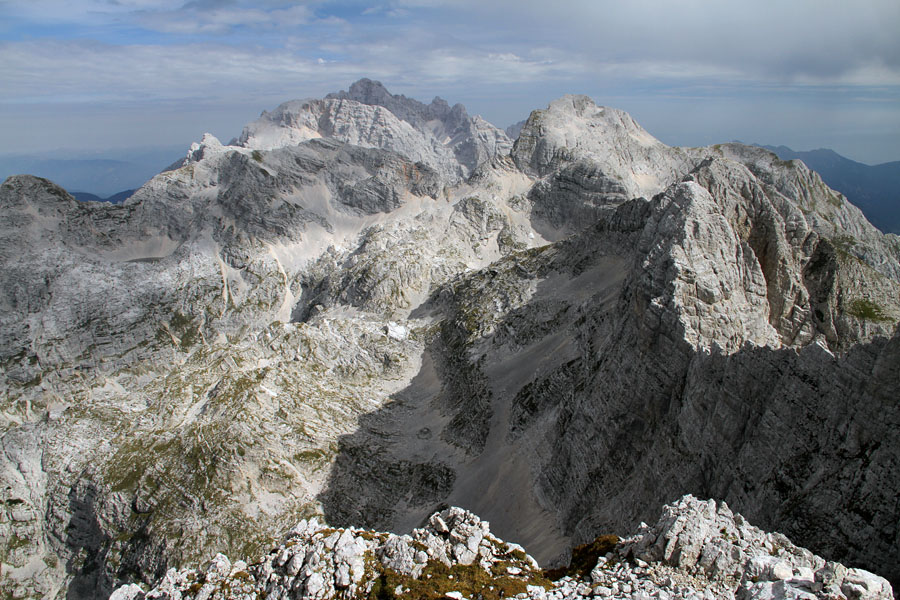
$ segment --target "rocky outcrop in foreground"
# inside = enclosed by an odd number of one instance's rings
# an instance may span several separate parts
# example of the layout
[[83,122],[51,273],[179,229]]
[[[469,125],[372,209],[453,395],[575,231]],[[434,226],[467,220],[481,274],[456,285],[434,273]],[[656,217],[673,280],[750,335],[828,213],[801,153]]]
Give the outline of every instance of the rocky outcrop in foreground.
[[[589,572],[578,572],[575,559],[568,570],[540,571],[536,562],[518,546],[491,535],[487,522],[456,506],[431,515],[424,527],[402,536],[350,528],[337,530],[307,519],[293,528],[282,543],[252,565],[217,555],[205,569],[169,570],[162,581],[147,593],[133,583],[115,590],[110,600],[255,599],[408,598],[504,598],[559,600],[582,598],[679,599],[787,599],[872,600],[893,598],[891,586],[885,579],[866,571],[828,561],[792,544],[783,534],[762,532],[722,503],[702,501],[688,495],[664,509],[655,526],[642,525],[636,534],[620,541],[605,554],[590,556],[596,564]],[[602,547],[596,543],[582,548],[582,552]]]

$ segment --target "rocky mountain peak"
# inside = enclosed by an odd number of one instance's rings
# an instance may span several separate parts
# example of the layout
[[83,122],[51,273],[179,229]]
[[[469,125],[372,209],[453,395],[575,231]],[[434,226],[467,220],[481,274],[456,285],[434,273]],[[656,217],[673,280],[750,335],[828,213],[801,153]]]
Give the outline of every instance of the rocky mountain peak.
[[[381,105],[395,98],[384,86],[380,81],[375,81],[367,78],[363,78],[350,85],[346,95],[349,98],[365,104],[377,105]],[[337,93],[329,96],[338,97],[342,97],[341,93]]]
[[64,189],[51,181],[44,178],[30,175],[16,175],[8,178],[4,183],[10,193],[6,194],[1,198],[3,208],[22,207],[39,203],[43,201],[50,203],[63,203],[76,206],[77,201]]
[[194,142],[189,149],[186,160],[190,162],[196,162],[214,153],[219,153],[224,152],[226,148],[222,144],[216,137],[209,133],[204,133],[200,142]]
[[328,137],[356,145],[392,150],[425,164],[439,172],[448,184],[454,184],[470,176],[478,165],[507,154],[512,143],[504,132],[478,117],[470,117],[461,103],[452,107],[437,97],[429,106],[401,95],[391,95],[380,82],[364,79],[352,84],[349,90],[330,94],[323,100],[290,101],[281,105],[271,112],[264,112],[258,120],[247,125],[233,144],[241,147],[262,150],[291,146],[313,138]]
[[[435,96],[431,101],[430,106],[434,114],[443,115],[450,111],[450,106],[448,102],[439,96]],[[456,105],[462,107],[461,103]]]
[[457,103],[452,107],[443,99],[437,96],[428,105],[403,95],[392,95],[381,82],[363,78],[352,84],[347,91],[328,94],[325,99],[349,99],[368,105],[385,107],[399,118],[417,127],[425,126],[428,121],[437,120],[443,121],[450,117],[456,122],[469,118],[462,104]]
[[598,106],[589,97],[568,95],[552,102],[546,109],[533,111],[521,129],[511,154],[517,166],[529,174],[544,177],[574,162],[586,160],[598,165],[605,175],[623,186],[626,197],[644,196],[648,198],[661,191],[689,169],[693,161],[684,151],[664,145],[643,129],[624,111]]

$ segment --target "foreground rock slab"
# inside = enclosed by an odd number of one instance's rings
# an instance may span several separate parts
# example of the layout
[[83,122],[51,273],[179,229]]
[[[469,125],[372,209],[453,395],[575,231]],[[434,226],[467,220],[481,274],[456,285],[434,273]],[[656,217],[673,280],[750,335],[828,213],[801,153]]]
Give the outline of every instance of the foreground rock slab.
[[148,592],[131,583],[114,591],[110,600],[254,599],[445,598],[515,598],[535,600],[563,600],[579,598],[737,600],[815,599],[830,600],[887,600],[893,598],[892,586],[883,578],[866,571],[831,562],[791,543],[783,534],[762,532],[723,503],[686,496],[665,508],[654,526],[642,525],[636,534],[620,541],[613,550],[597,558],[596,566],[586,575],[571,574],[551,582],[520,546],[502,541],[489,532],[489,523],[456,506],[431,515],[426,525],[406,535],[327,527],[314,519],[302,521],[290,531],[282,543],[251,564],[219,554],[203,569],[169,570],[161,582]]

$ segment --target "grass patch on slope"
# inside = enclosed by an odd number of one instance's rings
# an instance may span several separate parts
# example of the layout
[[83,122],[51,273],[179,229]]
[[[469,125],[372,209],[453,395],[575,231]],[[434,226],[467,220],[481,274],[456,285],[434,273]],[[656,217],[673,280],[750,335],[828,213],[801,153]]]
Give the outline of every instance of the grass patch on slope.
[[591,542],[577,546],[572,550],[572,557],[568,566],[544,570],[544,575],[548,580],[556,581],[568,576],[581,578],[587,577],[596,565],[599,557],[604,556],[613,550],[620,540],[617,535],[603,535],[596,538]]
[[[531,585],[549,588],[552,583],[539,572],[523,572],[517,576],[509,574],[506,569],[514,563],[500,562],[494,565],[491,573],[480,568],[477,564],[448,567],[441,562],[432,560],[427,565],[418,579],[401,575],[389,569],[385,569],[377,579],[368,596],[368,600],[393,600],[397,598],[414,598],[418,600],[437,600],[445,598],[448,592],[458,591],[466,598],[481,598],[485,600],[498,600],[502,598],[509,598],[527,591],[527,586]],[[403,592],[396,594],[399,587]]]
[[851,315],[860,319],[878,322],[889,322],[894,320],[886,313],[883,308],[875,303],[867,299],[855,299],[850,302],[846,312]]

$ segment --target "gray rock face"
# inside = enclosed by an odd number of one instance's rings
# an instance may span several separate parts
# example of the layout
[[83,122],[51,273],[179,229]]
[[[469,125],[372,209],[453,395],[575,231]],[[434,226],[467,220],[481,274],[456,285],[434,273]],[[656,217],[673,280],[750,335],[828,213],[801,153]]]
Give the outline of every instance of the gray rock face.
[[112,595],[113,599],[164,599],[206,597],[215,592],[219,598],[305,598],[326,599],[367,597],[387,574],[402,581],[432,578],[432,573],[424,574],[425,569],[440,564],[451,570],[455,566],[473,566],[489,575],[499,568],[516,571],[522,581],[534,576],[538,569],[537,563],[514,544],[507,544],[490,533],[488,524],[469,512],[454,507],[432,515],[425,527],[416,529],[408,536],[354,529],[332,529],[318,523],[315,519],[302,521],[293,528],[281,544],[273,548],[261,559],[249,564],[239,560],[233,566],[225,555],[217,554],[205,569],[169,570],[161,581],[147,593],[131,583],[118,589]]
[[855,256],[876,270],[896,280],[900,275],[897,271],[898,236],[882,234],[864,218],[858,208],[850,203],[840,194],[828,188],[817,173],[810,170],[800,160],[781,161],[772,153],[739,144],[723,144],[710,148],[714,153],[744,164],[764,187],[774,187],[777,192],[791,201],[794,206],[801,211],[809,226],[822,237],[834,239],[845,253]]
[[[288,324],[302,288],[296,274],[324,247],[380,221],[387,210],[402,213],[405,202],[436,202],[428,195],[437,192],[435,173],[394,154],[324,141],[267,153],[261,159],[205,141],[198,159],[151,182],[131,204],[111,213],[103,205],[79,204],[49,182],[26,177],[12,178],[3,185],[4,311],[4,426],[10,450],[2,473],[21,524],[7,528],[3,539],[11,548],[6,589],[45,596],[65,581],[74,597],[104,595],[120,573],[135,572],[152,579],[180,556],[227,548],[216,535],[247,519],[266,528],[274,512],[302,511],[313,499],[336,434],[352,426],[352,417],[395,384],[371,384],[389,372],[402,379],[414,340],[383,336],[381,320],[342,321],[337,327],[314,328],[312,337]],[[343,374],[321,385],[308,383],[328,368]],[[327,398],[338,398],[342,413],[331,415]],[[240,418],[249,402],[256,402],[253,419]],[[213,518],[201,526],[193,517],[198,510]],[[23,242],[35,252],[22,256]],[[350,339],[360,351],[346,352]],[[285,388],[313,393],[295,396]]]
[[[425,522],[439,538],[385,538],[376,555],[412,575],[428,546],[441,564],[476,565],[485,557],[481,523],[454,511],[427,522],[440,505],[464,506],[490,519],[495,531],[549,562],[598,533],[633,528],[666,501],[689,492],[726,501],[763,526],[783,531],[821,555],[897,578],[898,406],[900,383],[900,243],[880,234],[804,165],[735,144],[697,149],[669,148],[652,138],[624,113],[569,96],[531,115],[511,152],[504,134],[438,99],[426,106],[364,80],[327,99],[288,103],[249,126],[232,146],[205,135],[178,165],[151,180],[122,206],[78,202],[47,180],[17,175],[0,186],[0,556],[0,591],[15,597],[104,598],[121,583],[214,586],[246,568],[218,561],[206,580],[173,579],[181,565],[246,554],[279,538],[284,523],[317,516],[336,526],[412,531]],[[292,552],[271,571],[292,579],[284,594],[318,597],[359,585],[358,544],[340,534],[315,564]]]
[[527,120],[523,120],[506,127],[505,131],[509,137],[513,140],[517,139],[525,124]]
[[533,206],[532,215],[550,226],[550,236],[557,237],[578,229],[585,223],[595,222],[600,216],[631,198],[628,191],[619,179],[607,175],[593,160],[579,160],[566,165],[547,178],[538,182],[531,190],[529,196]]
[[[777,265],[802,255],[803,241],[792,247],[787,238],[768,237],[763,247],[769,254],[754,251],[754,218],[737,220],[746,230],[729,224],[728,205],[692,181],[675,185],[653,201],[627,204],[591,231],[554,251],[549,274],[538,276],[554,282],[519,305],[505,306],[493,298],[510,290],[533,290],[534,272],[509,263],[507,279],[491,278],[500,291],[489,293],[475,277],[464,284],[460,306],[486,306],[476,320],[471,346],[476,355],[467,372],[494,373],[517,361],[540,365],[525,388],[490,400],[494,415],[510,404],[512,417],[484,437],[506,434],[522,440],[511,448],[535,457],[537,496],[556,508],[564,530],[582,539],[594,533],[646,517],[633,500],[689,489],[726,498],[768,526],[785,529],[809,545],[840,552],[830,541],[832,531],[846,530],[857,502],[867,503],[870,517],[891,503],[879,490],[891,468],[893,451],[868,455],[852,468],[843,449],[846,435],[859,419],[886,448],[896,448],[891,415],[882,425],[869,410],[884,412],[883,396],[896,388],[894,369],[884,370],[895,358],[896,335],[893,321],[877,325],[844,313],[855,329],[831,348],[851,350],[837,358],[828,351],[828,335],[810,314],[803,278],[777,288],[780,295],[773,298],[763,265],[781,243],[786,249]],[[869,534],[843,548],[854,561],[889,553],[896,532],[876,516],[880,551],[874,551]],[[529,351],[543,340],[558,342],[561,329],[573,345],[538,364]],[[874,485],[858,494],[845,494],[858,467]],[[583,299],[555,292],[560,280],[578,280]],[[896,312],[897,282],[891,282],[883,300]],[[773,319],[773,306],[791,308],[797,319]],[[819,508],[824,496],[844,507],[829,514]],[[873,295],[884,280],[869,270],[871,288]],[[586,498],[603,498],[593,509],[584,504]],[[774,224],[772,212],[762,211],[764,222]],[[814,484],[821,494],[801,493]],[[635,212],[643,226],[635,230]],[[545,308],[552,298],[556,311]]]
[[480,165],[507,154],[511,148],[513,142],[507,134],[478,116],[470,117],[461,103],[451,106],[438,96],[427,105],[401,95],[391,95],[380,82],[363,79],[351,85],[348,91],[328,95],[326,99],[348,99],[367,105],[385,107],[400,119],[409,123],[419,131],[430,132],[439,143],[451,150],[457,162],[463,166],[469,174]]
[[[249,565],[241,560],[233,565],[219,553],[204,570],[171,571],[148,593],[132,583],[115,590],[112,600],[206,598],[212,593],[222,600],[268,598],[354,598],[371,593],[391,575],[391,584],[399,582],[392,595],[416,597],[419,581],[431,586],[432,594],[453,583],[453,577],[424,571],[439,562],[450,568],[473,565],[489,579],[483,591],[493,591],[492,578],[498,586],[514,581],[525,591],[512,596],[519,599],[570,600],[586,598],[750,599],[837,599],[888,600],[894,597],[889,582],[871,573],[830,562],[794,545],[783,534],[762,532],[724,505],[687,496],[665,508],[655,527],[642,526],[636,534],[620,542],[612,552],[600,557],[588,577],[568,576],[555,582],[540,579],[540,585],[528,585],[538,573],[536,562],[514,544],[507,544],[490,533],[488,524],[469,512],[454,507],[432,515],[426,526],[403,536],[352,529],[334,530],[305,519],[291,531],[283,543]],[[460,591],[444,591],[444,597],[463,598],[478,590],[471,580],[458,582]]]
[[527,173],[543,177],[573,162],[588,161],[609,180],[618,182],[625,189],[626,198],[642,196],[651,197],[679,179],[688,169],[692,161],[691,153],[681,149],[667,147],[643,129],[626,112],[606,107],[599,107],[586,96],[571,96],[567,95],[551,103],[547,109],[533,111],[520,132],[511,154],[517,166]]
[[[622,541],[616,551],[620,557],[633,559],[635,567],[626,563],[610,568],[604,560],[590,574],[596,586],[610,589],[614,586],[630,585],[633,593],[661,594],[659,587],[668,587],[671,598],[705,597],[746,599],[893,598],[892,589],[887,581],[868,572],[827,561],[805,549],[796,546],[780,533],[767,533],[751,525],[740,515],[734,515],[725,503],[705,502],[686,496],[676,503],[665,507],[654,527],[642,526],[636,534]],[[633,597],[613,595],[607,597]]]
[[461,103],[450,107],[444,100],[437,98],[427,105],[401,95],[391,95],[379,82],[363,79],[351,85],[349,91],[329,95],[323,100],[292,101],[279,106],[271,113],[266,112],[256,121],[246,126],[236,143],[243,147],[263,150],[293,145],[312,138],[326,137],[340,140],[355,145],[393,150],[438,171],[451,184],[469,176],[477,166],[509,153],[512,143],[506,133],[478,117],[470,117]]

